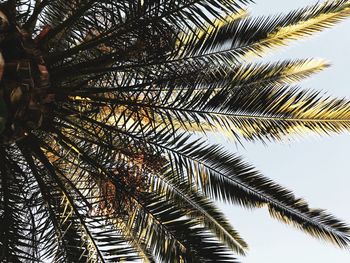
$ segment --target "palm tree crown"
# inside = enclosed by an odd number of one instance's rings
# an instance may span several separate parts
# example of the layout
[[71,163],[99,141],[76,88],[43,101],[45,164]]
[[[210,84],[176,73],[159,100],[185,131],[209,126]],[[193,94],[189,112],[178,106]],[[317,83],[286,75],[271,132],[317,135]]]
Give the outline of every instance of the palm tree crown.
[[344,249],[350,242],[350,227],[323,210],[310,208],[305,201],[263,175],[237,155],[227,152],[219,145],[211,145],[204,139],[207,132],[218,132],[239,143],[246,141],[281,141],[287,136],[300,136],[311,131],[321,134],[337,133],[350,130],[350,102],[340,99],[320,97],[319,92],[301,90],[293,84],[329,66],[322,60],[309,59],[280,61],[276,63],[249,63],[249,58],[263,55],[266,51],[330,27],[350,15],[350,2],[346,0],[329,1],[276,16],[250,17],[245,7],[249,0],[134,0],[126,1],[104,0],[7,0],[0,3],[0,78],[0,262],[116,262],[142,259],[146,262],[236,262],[236,255],[245,255],[248,246],[214,203],[218,200],[251,208],[266,206],[272,216],[317,238],[327,240]]

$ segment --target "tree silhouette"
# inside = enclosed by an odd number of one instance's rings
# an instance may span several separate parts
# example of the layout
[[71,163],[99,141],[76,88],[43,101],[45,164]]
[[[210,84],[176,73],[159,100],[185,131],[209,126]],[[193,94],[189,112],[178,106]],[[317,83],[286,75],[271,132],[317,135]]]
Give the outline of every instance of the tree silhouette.
[[350,130],[350,101],[321,97],[317,91],[301,90],[293,84],[327,67],[324,61],[312,59],[262,63],[248,62],[249,58],[261,56],[267,51],[330,27],[350,15],[350,1],[335,0],[293,11],[285,15],[251,18],[244,7],[248,0],[133,0],[125,1],[103,0],[8,0],[0,4],[0,78],[0,262],[116,262],[142,259],[146,262],[236,262],[235,255],[245,255],[248,246],[215,204],[217,200],[250,208],[267,207],[272,217],[291,225],[317,238],[327,240],[341,247],[349,246],[350,227],[323,210],[309,208],[304,200],[295,197],[293,193],[267,178],[237,155],[225,151],[222,146],[209,144],[206,139],[207,132],[217,132],[239,143],[246,141],[279,141],[289,136],[300,136],[310,132],[322,134],[337,133]]

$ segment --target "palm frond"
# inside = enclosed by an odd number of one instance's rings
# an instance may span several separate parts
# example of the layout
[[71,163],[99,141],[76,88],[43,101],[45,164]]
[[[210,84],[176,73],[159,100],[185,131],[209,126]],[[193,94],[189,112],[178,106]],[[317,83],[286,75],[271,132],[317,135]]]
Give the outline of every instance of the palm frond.
[[[284,83],[309,74],[309,69],[290,74],[279,73],[278,67],[276,73],[268,71],[262,72],[269,80],[271,74],[279,86],[271,86],[268,80],[264,87],[265,78],[260,76],[256,78],[254,72],[245,80],[233,82],[232,86],[228,83],[226,89],[214,84],[203,89],[191,88],[165,89],[133,93],[135,97],[125,97],[122,93],[117,95],[121,98],[109,98],[98,96],[75,97],[71,99],[73,103],[79,103],[83,101],[89,105],[106,105],[106,107],[115,107],[114,114],[127,117],[140,125],[151,123],[155,126],[171,127],[175,129],[181,128],[186,130],[211,131],[222,131],[238,140],[242,137],[251,140],[281,140],[287,135],[301,135],[311,132],[321,134],[337,133],[349,130],[349,102],[344,99],[326,98],[319,96],[319,92],[301,91],[297,88],[283,85]],[[311,72],[319,68],[311,69]],[[159,100],[154,100],[155,96]],[[236,76],[240,77],[238,72]]]
[[182,57],[187,57],[192,60],[197,59],[204,59],[210,61],[220,60],[227,61],[235,61],[244,57],[255,56],[261,56],[265,51],[274,47],[283,46],[292,40],[296,40],[315,33],[327,28],[344,19],[349,15],[350,6],[348,0],[338,0],[336,1],[327,1],[322,4],[318,4],[293,11],[286,15],[278,15],[270,17],[246,18],[248,19],[235,20],[216,27],[215,30],[211,30],[206,34],[199,35],[196,41],[189,41],[188,46],[181,47],[184,51]]
[[193,141],[190,144],[185,136],[178,136],[173,139],[168,135],[158,133],[157,140],[153,142],[149,140],[149,143],[164,150],[169,154],[169,158],[172,162],[175,169],[185,169],[188,174],[188,180],[193,183],[198,185],[203,192],[210,197],[250,207],[259,207],[266,204],[269,208],[271,214],[275,217],[292,224],[312,235],[316,237],[326,239],[343,248],[349,241],[349,235],[350,229],[346,224],[321,210],[314,209],[310,209],[305,201],[299,198],[295,198],[291,192],[264,177],[250,166],[245,163],[238,157],[223,151],[217,146],[208,147],[204,143]]
[[[183,219],[187,216],[186,211],[181,211],[176,203],[170,203],[170,200],[166,201],[160,196],[153,196],[149,193],[145,196],[137,196],[133,194],[124,186],[124,190],[137,206],[135,208],[132,215],[128,221],[128,225],[132,227],[132,234],[137,236],[136,240],[143,240],[142,243],[146,245],[147,250],[153,251],[158,257],[167,262],[180,262],[182,257],[185,261],[190,260],[196,260],[204,262],[225,262],[234,258],[227,249],[219,243],[214,241],[212,237],[206,233],[205,229],[198,228],[197,223],[191,219]],[[60,136],[67,146],[76,149],[71,153],[75,154],[79,153],[82,159],[94,166],[110,178],[110,180],[120,187],[121,181],[108,170],[104,167],[92,160],[86,152],[68,138],[61,134]]]
[[[40,198],[36,198],[37,190],[34,185],[30,185],[31,190],[28,185],[33,182],[32,178],[28,178],[28,174],[19,168],[8,152],[3,147],[0,151],[0,156],[2,164],[1,170],[0,211],[0,219],[1,223],[0,232],[0,260],[6,262],[21,262],[26,261],[39,262],[41,254],[39,252],[42,247],[38,239],[40,235],[47,234],[45,227],[45,221]],[[43,243],[47,242],[48,235],[42,239]],[[22,188],[28,189],[28,192],[21,192]]]
[[[23,143],[20,146],[34,174],[40,175],[43,178],[38,181],[49,185],[50,189],[57,189],[53,192],[49,193],[43,193],[47,202],[50,206],[48,208],[55,222],[57,239],[59,240],[59,248],[55,256],[55,261],[61,262],[67,260],[77,262],[108,262],[108,260],[119,260],[123,259],[130,260],[138,259],[134,250],[127,246],[125,241],[120,234],[112,233],[113,229],[107,232],[101,219],[88,216],[91,205],[84,206],[80,196],[85,187],[83,181],[72,189],[71,184],[67,183],[67,179],[61,178],[63,176],[58,164],[51,164],[37,144],[39,141],[33,137],[31,140]],[[38,164],[34,165],[34,161],[28,152],[28,146],[34,150],[37,159],[48,170],[42,174],[38,169]],[[69,175],[73,178],[78,179],[73,175]],[[42,187],[43,190],[49,186]],[[46,147],[42,143],[41,147]],[[105,239],[109,240],[108,244]],[[77,195],[77,191],[81,192]]]
[[225,217],[210,200],[206,198],[197,191],[193,191],[196,187],[181,180],[179,175],[174,175],[174,171],[170,166],[168,171],[161,174],[158,178],[155,176],[151,178],[153,187],[155,190],[161,194],[165,194],[168,199],[173,199],[177,201],[177,203],[181,203],[185,210],[192,218],[200,221],[205,227],[211,231],[224,243],[238,254],[244,255],[247,248],[248,247],[246,243],[240,236],[236,230],[230,225]]
[[[82,51],[86,51],[91,55],[91,48],[98,47],[106,43],[110,47],[116,47],[112,50],[118,52],[125,51],[125,43],[119,41],[122,39],[129,39],[124,35],[135,33],[141,28],[148,32],[147,26],[158,27],[158,26],[165,27],[166,31],[164,33],[172,37],[185,28],[192,27],[193,25],[200,26],[206,21],[210,21],[210,17],[220,17],[237,12],[242,9],[240,5],[250,1],[244,0],[237,1],[227,0],[222,0],[218,1],[206,0],[152,1],[133,1],[118,3],[108,0],[102,1],[82,1],[86,7],[90,6],[89,12],[83,13],[79,13],[79,16],[73,15],[69,16],[71,21],[76,23],[68,29],[75,35],[66,34],[65,38],[55,39],[56,46],[58,41],[63,40],[60,44],[61,48],[55,47],[56,52],[46,60],[54,62],[76,54],[81,55]],[[58,32],[62,29],[66,29],[66,22],[62,23],[59,15],[61,11],[67,9],[67,14],[71,14],[71,10],[77,9],[78,3],[73,3],[74,8],[63,1],[59,1],[43,11],[44,16],[51,19],[48,21],[44,20],[42,24],[52,24],[52,22],[57,24],[56,28],[54,32]],[[143,38],[145,44],[150,36],[144,35]],[[86,24],[93,26],[93,35]],[[45,38],[47,39],[54,33],[51,33]],[[50,21],[54,17],[56,21]],[[80,32],[78,36],[76,32]],[[81,40],[77,43],[77,39]]]

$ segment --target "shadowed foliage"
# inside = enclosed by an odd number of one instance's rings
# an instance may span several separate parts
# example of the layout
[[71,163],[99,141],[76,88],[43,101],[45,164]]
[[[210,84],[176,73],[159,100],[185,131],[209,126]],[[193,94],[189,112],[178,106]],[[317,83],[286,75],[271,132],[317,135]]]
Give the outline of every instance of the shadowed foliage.
[[284,15],[253,17],[247,11],[248,0],[71,0],[8,0],[0,3],[0,262],[112,262],[142,260],[146,262],[238,262],[236,258],[247,253],[247,244],[216,206],[216,200],[251,208],[266,207],[274,218],[291,225],[317,238],[329,241],[342,248],[348,247],[350,242],[350,227],[324,210],[310,208],[305,201],[266,177],[236,154],[230,153],[219,145],[212,145],[206,140],[208,132],[216,132],[238,143],[279,141],[310,133],[329,134],[350,131],[350,101],[321,96],[319,91],[302,90],[294,84],[329,66],[326,62],[316,59],[302,59],[257,63],[251,58],[260,57],[269,51],[332,26],[350,15],[350,2],[346,0],[330,1],[296,10]]

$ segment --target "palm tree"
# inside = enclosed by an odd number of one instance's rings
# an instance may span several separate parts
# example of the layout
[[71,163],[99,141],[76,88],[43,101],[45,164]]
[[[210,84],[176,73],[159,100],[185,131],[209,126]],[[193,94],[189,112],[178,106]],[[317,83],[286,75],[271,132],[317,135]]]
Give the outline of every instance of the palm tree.
[[133,0],[125,1],[103,0],[8,0],[0,4],[0,37],[1,45],[0,68],[1,83],[0,106],[0,262],[111,262],[141,260],[148,262],[236,262],[235,256],[246,254],[247,245],[214,203],[218,200],[250,208],[267,207],[272,217],[291,225],[315,237],[330,241],[340,247],[348,247],[350,240],[350,228],[343,222],[322,210],[310,208],[304,200],[267,178],[237,155],[227,152],[219,145],[210,145],[205,138],[208,132],[218,132],[239,143],[246,141],[281,141],[287,136],[300,136],[310,132],[322,134],[337,133],[350,130],[350,102],[341,99],[323,98],[318,92],[301,90],[292,84],[329,66],[323,61],[311,59],[282,61],[277,63],[261,63],[247,62],[250,57],[262,56],[266,51],[332,26],[350,15],[350,1],[335,0],[293,11],[286,15],[252,18],[244,7],[248,0]]

